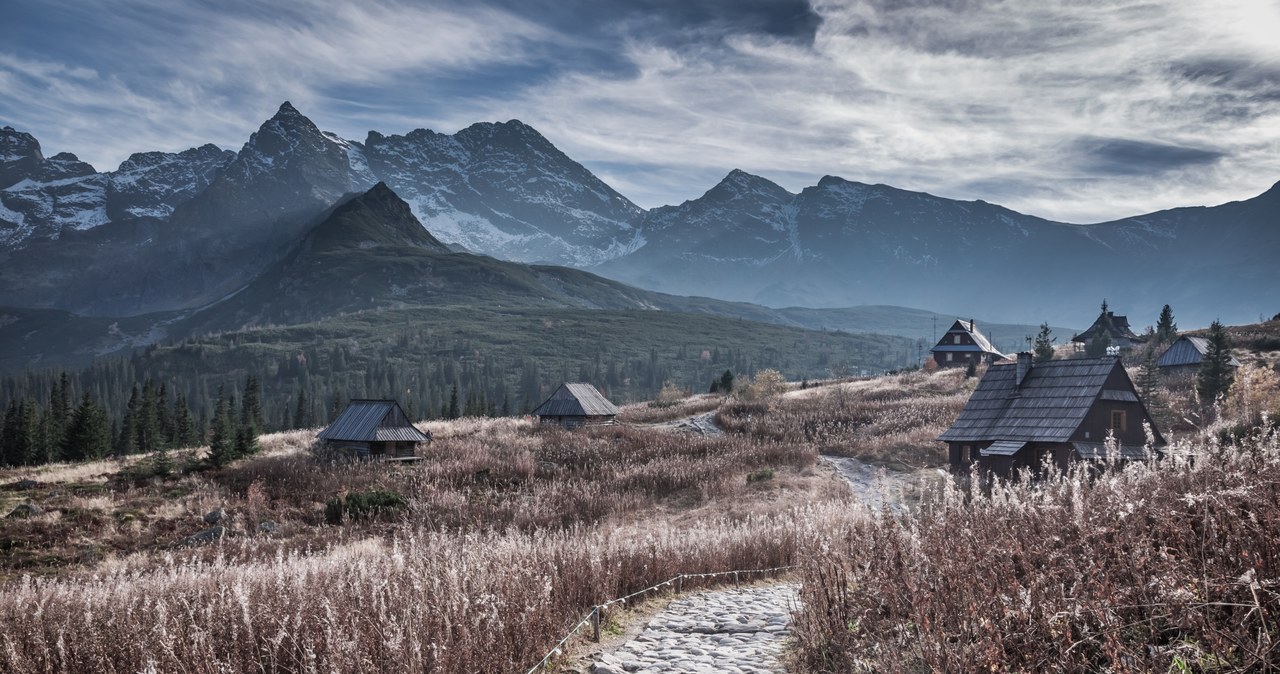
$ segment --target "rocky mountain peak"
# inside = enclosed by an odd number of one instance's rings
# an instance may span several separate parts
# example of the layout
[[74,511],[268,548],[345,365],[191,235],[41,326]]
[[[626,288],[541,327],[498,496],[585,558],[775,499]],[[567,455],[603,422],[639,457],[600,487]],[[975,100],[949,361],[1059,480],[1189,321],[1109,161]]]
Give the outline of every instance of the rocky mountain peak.
[[0,190],[35,175],[40,165],[44,160],[39,142],[29,133],[18,131],[9,125],[0,130]]
[[310,235],[310,249],[314,252],[340,250],[364,250],[385,246],[411,246],[446,254],[450,250],[426,230],[413,214],[410,206],[383,182],[379,182],[367,191],[351,198],[336,208]]
[[752,195],[771,201],[785,200],[794,196],[782,187],[765,178],[748,173],[739,169],[734,169],[723,179],[703,196],[705,197],[734,199]]

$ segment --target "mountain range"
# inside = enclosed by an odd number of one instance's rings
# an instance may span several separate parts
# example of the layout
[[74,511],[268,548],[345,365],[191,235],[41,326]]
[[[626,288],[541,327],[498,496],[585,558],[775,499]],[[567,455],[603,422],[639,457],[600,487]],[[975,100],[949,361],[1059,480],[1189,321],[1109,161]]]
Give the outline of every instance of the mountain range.
[[[1180,208],[1107,223],[1078,225],[1048,221],[980,201],[965,202],[829,176],[795,194],[759,176],[736,170],[697,199],[649,210],[639,208],[522,122],[478,123],[451,135],[420,129],[401,136],[370,132],[362,143],[324,132],[287,102],[234,153],[209,145],[176,153],[135,153],[114,172],[100,173],[68,152],[45,158],[35,137],[7,126],[0,130],[0,291],[6,305],[28,309],[56,309],[87,317],[128,317],[169,312],[196,312],[237,321],[277,320],[282,309],[244,304],[269,277],[286,286],[282,269],[306,236],[317,246],[315,229],[356,193],[391,202],[387,192],[408,210],[395,216],[407,228],[410,215],[427,239],[409,244],[420,256],[467,252],[513,262],[541,264],[526,273],[562,288],[567,270],[551,272],[549,265],[574,267],[666,295],[695,295],[764,306],[667,299],[658,304],[699,304],[711,312],[744,311],[775,320],[793,320],[767,307],[916,306],[949,315],[996,317],[1018,322],[1086,325],[1104,297],[1113,307],[1141,315],[1170,302],[1186,324],[1274,314],[1280,275],[1273,262],[1280,251],[1280,184],[1250,200],[1206,208]],[[654,295],[614,284],[609,288],[652,303]],[[428,282],[404,279],[405,294]]]

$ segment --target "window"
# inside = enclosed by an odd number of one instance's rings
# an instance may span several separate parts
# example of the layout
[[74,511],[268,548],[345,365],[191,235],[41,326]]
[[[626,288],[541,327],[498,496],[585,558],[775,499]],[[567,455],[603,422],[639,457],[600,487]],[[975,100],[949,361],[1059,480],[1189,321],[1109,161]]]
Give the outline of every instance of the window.
[[962,336],[959,334],[955,334],[954,337],[954,343],[958,345],[962,343]]
[[1121,410],[1113,410],[1111,413],[1111,428],[1114,433],[1118,435],[1126,431],[1127,425],[1126,413]]
[[969,462],[971,449],[970,445],[962,445],[960,452],[960,458],[961,462]]
[[946,361],[948,362],[952,362],[954,354],[949,352],[947,353],[946,354]]

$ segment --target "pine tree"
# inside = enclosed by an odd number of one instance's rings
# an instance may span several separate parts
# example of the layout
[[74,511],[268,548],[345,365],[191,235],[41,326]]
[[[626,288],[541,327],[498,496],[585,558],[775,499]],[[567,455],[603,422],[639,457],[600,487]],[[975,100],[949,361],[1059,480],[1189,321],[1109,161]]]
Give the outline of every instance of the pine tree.
[[221,467],[225,465],[231,460],[234,449],[234,430],[231,419],[230,403],[226,397],[223,388],[219,386],[218,400],[215,409],[210,440],[209,462],[215,467]]
[[1093,358],[1100,357],[1107,355],[1107,349],[1111,344],[1111,339],[1109,333],[1104,330],[1098,333],[1096,337],[1088,341],[1086,345],[1086,355]]
[[71,418],[72,411],[70,401],[70,382],[67,373],[63,371],[51,390],[49,409],[46,416],[47,428],[47,442],[51,448],[61,449],[65,433]]
[[63,455],[66,460],[79,461],[100,458],[107,455],[111,450],[111,433],[105,412],[94,402],[87,390],[82,396],[81,401],[73,413],[62,446]]
[[733,391],[735,377],[731,370],[726,369],[719,379],[719,392],[729,396]]
[[115,452],[118,457],[134,453],[137,449],[137,435],[138,417],[140,413],[141,401],[139,390],[136,385],[134,386],[121,423],[120,431],[115,443]]
[[246,380],[240,424],[245,425],[251,425],[257,431],[264,430],[265,426],[261,401],[261,388],[257,378],[251,375]]
[[16,400],[10,400],[4,419],[3,433],[0,437],[0,464],[11,466],[21,465],[24,452],[22,445],[23,441],[20,414],[20,406]]
[[1157,343],[1164,344],[1173,342],[1177,337],[1177,326],[1174,322],[1173,314],[1170,305],[1165,304],[1162,309],[1157,322],[1155,330],[1155,338]]
[[180,393],[175,400],[172,417],[173,419],[171,441],[171,446],[178,447],[189,447],[195,443],[195,430],[190,410],[185,396]]
[[1197,391],[1203,404],[1211,404],[1228,392],[1234,381],[1234,370],[1231,364],[1230,342],[1223,325],[1215,320],[1210,327],[1207,350],[1197,374]]
[[1040,325],[1040,330],[1034,342],[1034,362],[1039,363],[1047,362],[1052,360],[1054,356],[1054,350],[1053,343],[1057,340],[1051,336],[1052,332],[1047,322]]
[[308,403],[305,388],[299,388],[297,396],[297,403],[293,418],[292,428],[300,428],[306,428],[310,426]]
[[455,384],[451,390],[449,405],[447,411],[446,418],[451,419],[456,419],[460,417],[461,413],[459,408],[457,387]]

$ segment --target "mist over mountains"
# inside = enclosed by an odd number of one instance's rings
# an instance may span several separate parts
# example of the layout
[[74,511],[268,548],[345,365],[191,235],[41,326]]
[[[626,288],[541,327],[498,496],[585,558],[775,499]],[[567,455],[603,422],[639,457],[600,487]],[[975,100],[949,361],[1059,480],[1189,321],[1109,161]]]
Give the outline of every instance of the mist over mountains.
[[[287,102],[236,153],[208,145],[178,153],[135,153],[115,171],[100,173],[67,152],[45,158],[35,137],[6,126],[0,133],[0,292],[9,306],[62,310],[88,316],[124,316],[211,308],[234,297],[277,266],[348,196],[383,184],[439,244],[515,262],[577,267],[645,289],[779,307],[912,306],[957,316],[980,316],[1013,322],[1088,325],[1102,298],[1139,318],[1169,302],[1188,326],[1219,319],[1244,322],[1275,313],[1280,281],[1274,262],[1280,250],[1280,185],[1250,200],[1210,207],[1172,209],[1107,223],[1076,225],[1043,220],[980,201],[965,202],[829,176],[796,194],[758,176],[735,170],[697,199],[649,210],[638,207],[520,121],[475,124],[451,135],[420,129],[401,135],[370,134],[359,142],[324,132]],[[242,306],[236,315],[260,313]]]

